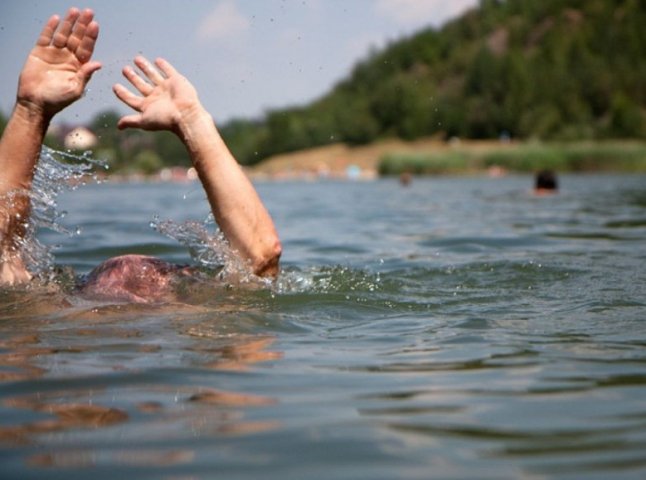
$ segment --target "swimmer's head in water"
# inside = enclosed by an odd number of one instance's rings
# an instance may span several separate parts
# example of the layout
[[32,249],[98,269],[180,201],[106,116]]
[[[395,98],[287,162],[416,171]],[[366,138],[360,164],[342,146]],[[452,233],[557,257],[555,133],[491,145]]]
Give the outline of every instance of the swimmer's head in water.
[[98,266],[85,277],[79,286],[80,293],[84,297],[96,300],[131,302],[140,303],[149,303],[172,300],[174,296],[173,280],[183,276],[189,276],[193,272],[190,267],[175,265],[153,257],[138,255],[124,255],[107,260]]
[[542,170],[536,174],[535,179],[535,190],[540,191],[556,191],[558,188],[558,183],[557,178],[554,172],[550,170]]

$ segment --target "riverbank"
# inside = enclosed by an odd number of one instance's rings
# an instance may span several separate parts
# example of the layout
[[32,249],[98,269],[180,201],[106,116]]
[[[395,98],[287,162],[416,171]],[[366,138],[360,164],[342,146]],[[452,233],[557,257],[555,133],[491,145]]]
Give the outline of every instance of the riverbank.
[[646,172],[646,142],[630,141],[578,142],[560,144],[533,142],[522,143],[493,141],[468,141],[454,140],[446,142],[431,138],[412,142],[391,139],[364,146],[351,147],[343,144],[336,144],[274,156],[249,169],[250,175],[257,178],[287,179],[342,178],[370,179],[382,175],[396,175],[406,172],[419,175],[432,174],[475,174],[484,173],[499,175],[508,172],[531,172],[543,169],[552,169],[560,172],[587,171],[632,172]]
[[[336,179],[369,180],[382,176],[407,174],[418,175],[479,175],[500,176],[509,173],[531,173],[544,169],[554,170],[559,173],[576,172],[646,172],[646,142],[616,140],[600,142],[547,143],[533,142],[467,141],[455,140],[447,142],[429,138],[410,142],[394,139],[385,140],[362,146],[350,146],[343,144],[335,144],[273,156],[254,166],[244,168],[250,177],[261,180],[301,180]],[[194,169],[185,167],[163,168],[151,176],[136,172],[124,173],[118,172],[108,175],[111,181],[191,182],[198,178]]]

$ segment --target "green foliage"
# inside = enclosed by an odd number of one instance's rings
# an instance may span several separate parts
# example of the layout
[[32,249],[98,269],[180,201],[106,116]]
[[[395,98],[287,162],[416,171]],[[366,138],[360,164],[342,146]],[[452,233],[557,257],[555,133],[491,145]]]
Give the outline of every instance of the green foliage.
[[620,92],[613,96],[610,112],[610,116],[609,135],[614,137],[621,138],[639,137],[644,135],[644,116],[640,108],[636,105],[626,96]]
[[162,159],[158,154],[151,150],[143,150],[136,155],[133,162],[132,167],[135,171],[141,172],[145,174],[152,174],[160,170],[163,166]]
[[[614,138],[646,139],[646,119],[646,3],[642,0],[480,0],[479,7],[438,29],[428,28],[371,53],[356,65],[347,77],[321,98],[306,106],[269,111],[260,119],[235,119],[220,127],[222,135],[236,157],[242,164],[253,165],[271,155],[338,142],[361,145],[386,137],[398,137],[411,140],[428,136],[494,139],[504,134],[522,140],[576,141]],[[172,134],[116,130],[118,115],[114,112],[103,112],[89,126],[99,135],[99,149],[107,154],[114,169],[127,168],[140,152],[156,150],[163,165],[188,164],[183,147]]]
[[[97,135],[98,144],[95,148],[96,156],[107,161],[112,171],[129,171],[141,169],[147,173],[151,173],[165,166],[188,165],[189,161],[185,148],[175,135],[169,132],[149,132],[138,130],[119,130],[117,126],[120,115],[114,111],[107,111],[97,114],[88,127]],[[155,155],[154,160],[151,154]]]
[[391,175],[405,173],[409,173],[419,175],[457,173],[465,172],[472,168],[469,156],[464,152],[449,151],[451,152],[428,154],[390,154],[386,155],[381,159],[378,169],[380,175]]
[[543,144],[528,144],[509,149],[490,152],[483,156],[482,163],[484,167],[499,166],[514,171],[530,172],[544,169],[548,169],[565,172],[588,171],[646,171],[646,144],[641,143],[574,143],[541,145]]
[[502,144],[496,148],[483,149],[453,148],[429,154],[389,154],[380,159],[379,170],[380,175],[396,175],[406,172],[414,174],[432,174],[465,173],[484,170],[490,167],[500,167],[513,172],[534,172],[545,169],[553,170],[558,172],[605,171],[646,172],[646,142],[600,142],[551,143],[547,144],[530,142],[512,146]]
[[517,139],[574,140],[613,138],[645,138],[646,76],[646,1],[632,0],[481,0],[478,8],[444,26],[441,30],[427,29],[376,51],[355,66],[351,74],[322,99],[306,107],[269,112],[263,120],[246,123],[242,130],[238,119],[236,129],[245,133],[231,138],[233,149],[243,163],[254,163],[272,154],[320,145],[334,141],[359,144],[390,136],[412,139],[440,133],[448,138],[454,136],[479,139],[496,138],[504,132]]

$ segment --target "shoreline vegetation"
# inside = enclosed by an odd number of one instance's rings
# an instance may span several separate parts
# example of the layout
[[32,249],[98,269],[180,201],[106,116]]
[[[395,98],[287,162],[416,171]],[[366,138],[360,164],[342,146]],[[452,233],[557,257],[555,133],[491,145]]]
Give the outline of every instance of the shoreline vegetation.
[[549,143],[537,142],[498,144],[492,142],[486,143],[459,143],[444,149],[431,152],[401,153],[385,154],[380,161],[378,166],[380,175],[388,175],[405,173],[422,174],[466,173],[498,170],[502,172],[531,173],[541,170],[552,170],[563,173],[574,172],[646,172],[646,142],[634,141],[624,141],[587,142]]
[[[551,169],[557,172],[646,172],[646,37],[646,3],[632,0],[577,0],[521,1],[481,0],[477,6],[439,28],[429,27],[369,52],[350,69],[347,75],[322,96],[304,105],[267,110],[260,118],[234,118],[217,127],[234,156],[254,178],[373,178],[386,175],[499,174]],[[56,150],[93,151],[93,156],[108,163],[111,178],[175,180],[190,177],[190,163],[181,142],[171,132],[142,132],[116,129],[120,115],[114,110],[101,111],[86,125],[51,125],[46,143]],[[0,132],[7,120],[0,111]]]
[[[318,180],[333,179],[366,180],[405,174],[419,176],[442,175],[476,175],[499,176],[510,174],[534,173],[545,168],[560,173],[646,173],[646,142],[632,140],[628,141],[614,140],[559,143],[538,142],[465,141],[456,139],[446,142],[431,138],[408,142],[394,139],[386,140],[363,146],[350,146],[343,144],[334,144],[273,156],[254,166],[245,167],[246,172],[253,180]],[[178,182],[195,180],[195,176],[189,167],[171,167],[145,175],[140,172],[128,174],[117,172],[108,175],[112,181],[173,181]]]
[[454,139],[448,142],[430,139],[408,142],[393,140],[382,141],[366,146],[354,147],[338,144],[279,155],[269,158],[249,170],[251,176],[276,179],[293,178],[338,178],[365,179],[403,174],[422,175],[473,175],[484,174],[495,176],[511,173],[532,173],[546,169],[553,170],[558,173],[579,172],[603,172],[646,173],[646,142],[614,140],[610,141],[554,143],[533,142],[467,141]]

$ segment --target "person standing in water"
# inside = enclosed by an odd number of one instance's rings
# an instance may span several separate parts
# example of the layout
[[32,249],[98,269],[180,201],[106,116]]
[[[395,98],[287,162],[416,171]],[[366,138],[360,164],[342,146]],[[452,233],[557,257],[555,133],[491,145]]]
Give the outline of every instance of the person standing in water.
[[[251,272],[262,277],[274,277],[278,274],[281,244],[272,220],[254,188],[223,141],[210,115],[202,105],[192,84],[166,60],[158,58],[153,63],[139,55],[133,60],[139,71],[130,66],[123,67],[123,75],[138,93],[133,93],[119,83],[112,88],[118,98],[135,112],[120,119],[117,128],[138,128],[146,130],[167,130],[176,134],[185,146],[204,189],[216,221],[230,245],[250,266]],[[26,266],[20,250],[26,234],[30,210],[29,193],[45,135],[52,118],[59,112],[80,98],[92,76],[102,65],[91,58],[99,33],[99,27],[91,10],[71,8],[63,20],[54,14],[46,23],[20,74],[16,103],[0,142],[0,286],[28,283],[32,277]],[[79,289],[80,293],[99,298],[142,302],[155,301],[165,297],[173,276],[186,273],[186,269],[155,258],[139,255],[125,255],[108,260],[93,270]]]

